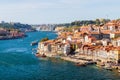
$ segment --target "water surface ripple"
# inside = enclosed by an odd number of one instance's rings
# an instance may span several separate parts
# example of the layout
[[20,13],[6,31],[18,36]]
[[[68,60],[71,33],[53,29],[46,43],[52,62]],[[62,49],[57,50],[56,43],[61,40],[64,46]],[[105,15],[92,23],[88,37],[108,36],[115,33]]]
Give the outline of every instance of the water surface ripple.
[[73,63],[72,63],[57,59],[50,59],[42,60],[44,59],[39,59],[34,56],[34,52],[32,52],[32,48],[36,48],[38,46],[32,47],[31,48],[30,43],[35,40],[39,40],[42,38],[46,37],[46,36],[50,38],[50,39],[54,39],[57,35],[55,33],[51,32],[30,32],[32,33],[27,33],[28,35],[28,37],[22,39],[8,40],[1,40],[0,43],[0,80],[120,80],[120,74],[118,73],[105,70],[97,68],[96,66],[80,67],[75,66]]

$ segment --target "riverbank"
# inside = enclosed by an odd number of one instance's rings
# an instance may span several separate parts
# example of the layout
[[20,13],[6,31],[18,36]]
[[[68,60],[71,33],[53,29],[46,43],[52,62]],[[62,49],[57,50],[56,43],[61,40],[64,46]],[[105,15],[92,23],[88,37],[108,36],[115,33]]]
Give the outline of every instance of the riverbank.
[[66,56],[62,55],[58,55],[54,53],[47,54],[41,54],[37,53],[37,57],[42,57],[44,55],[47,57],[54,58],[59,58],[63,60],[68,61],[75,63],[82,63],[87,65],[91,64],[95,64],[98,63],[94,61],[93,62],[92,57],[81,55],[72,55]]
[[112,71],[116,71],[117,69],[118,73],[120,69],[120,65],[115,65],[107,63],[103,63],[96,60],[94,60],[93,56],[89,56],[77,54],[73,55],[63,56],[62,54],[62,56],[55,54],[49,53],[51,54],[45,54],[45,56],[46,57],[39,56],[38,57],[46,58],[47,57],[52,58],[58,58],[65,61],[72,62],[76,65],[74,66],[81,66],[94,65],[94,63],[97,67]]
[[71,56],[61,56],[60,58],[64,60],[76,63],[87,63],[91,61],[92,63],[92,60],[84,58],[84,57]]
[[17,39],[27,37],[27,35],[22,35],[20,36],[0,36],[0,40],[4,40]]

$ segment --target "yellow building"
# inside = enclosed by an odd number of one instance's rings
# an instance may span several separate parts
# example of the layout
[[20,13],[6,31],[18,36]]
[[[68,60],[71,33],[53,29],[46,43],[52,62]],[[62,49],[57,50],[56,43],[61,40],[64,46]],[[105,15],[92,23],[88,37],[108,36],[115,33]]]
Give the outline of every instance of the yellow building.
[[114,52],[115,58],[117,63],[120,63],[120,48],[115,48]]

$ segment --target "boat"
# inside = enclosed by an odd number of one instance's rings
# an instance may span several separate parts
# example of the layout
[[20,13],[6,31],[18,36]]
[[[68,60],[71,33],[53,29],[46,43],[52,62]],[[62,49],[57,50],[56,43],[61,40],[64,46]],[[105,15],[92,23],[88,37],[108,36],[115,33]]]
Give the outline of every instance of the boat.
[[96,64],[97,63],[93,61],[89,61],[85,63],[88,65]]
[[38,53],[35,54],[36,57],[40,57],[41,55]]
[[43,58],[48,57],[44,54],[35,53],[37,54],[34,55],[37,57],[42,57]]
[[37,39],[36,41],[33,41],[31,42],[31,46],[37,45],[38,43]]
[[41,57],[46,58],[44,57],[48,57],[44,54],[42,54]]
[[104,67],[106,65],[103,63],[97,63],[96,66],[100,67]]
[[120,69],[118,69],[119,74],[120,73]]
[[112,71],[112,67],[108,66],[105,66],[104,69]]
[[74,64],[77,66],[81,66],[85,67],[86,65],[86,63],[78,63]]
[[112,71],[112,69],[113,68],[109,67],[105,69],[108,70]]

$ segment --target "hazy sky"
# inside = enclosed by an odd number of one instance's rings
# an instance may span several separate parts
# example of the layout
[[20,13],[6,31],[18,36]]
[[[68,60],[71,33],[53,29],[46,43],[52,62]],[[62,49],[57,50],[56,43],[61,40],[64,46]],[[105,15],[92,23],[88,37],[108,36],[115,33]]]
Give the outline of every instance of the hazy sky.
[[9,22],[18,22],[32,24],[52,23],[64,23],[73,21],[78,20],[86,20],[100,18],[108,18],[113,19],[120,18],[120,0],[0,0],[0,20],[3,20]]

